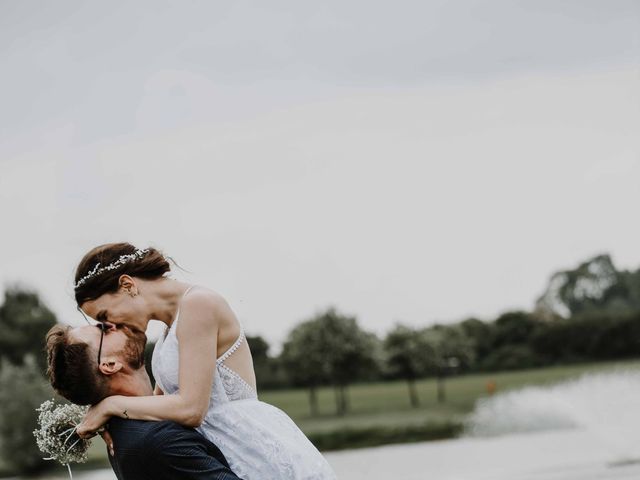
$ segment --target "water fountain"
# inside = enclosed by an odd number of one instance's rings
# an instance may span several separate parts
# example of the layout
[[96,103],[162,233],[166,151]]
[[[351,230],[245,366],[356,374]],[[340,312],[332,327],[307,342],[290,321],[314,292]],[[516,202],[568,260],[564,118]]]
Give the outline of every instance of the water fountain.
[[609,465],[626,465],[640,461],[640,372],[619,370],[611,372],[586,374],[577,379],[545,387],[529,387],[480,400],[468,421],[467,434],[471,437],[490,437],[528,432],[535,432],[573,429],[583,432],[584,442],[592,442],[595,447],[603,452]]

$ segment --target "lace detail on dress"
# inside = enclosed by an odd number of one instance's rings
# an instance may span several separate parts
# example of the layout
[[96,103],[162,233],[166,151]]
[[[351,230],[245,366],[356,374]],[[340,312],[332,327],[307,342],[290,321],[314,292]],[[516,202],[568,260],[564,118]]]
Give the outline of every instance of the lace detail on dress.
[[229,400],[231,401],[247,399],[257,399],[257,394],[255,391],[241,376],[231,369],[223,364],[218,364],[218,373],[222,381],[224,389]]
[[239,374],[232,369],[223,364],[226,360],[235,353],[245,339],[244,329],[241,327],[239,336],[232,346],[222,355],[216,361],[218,374],[221,378],[224,389],[229,401],[239,400],[252,398],[257,399],[257,393],[252,386],[245,381]]

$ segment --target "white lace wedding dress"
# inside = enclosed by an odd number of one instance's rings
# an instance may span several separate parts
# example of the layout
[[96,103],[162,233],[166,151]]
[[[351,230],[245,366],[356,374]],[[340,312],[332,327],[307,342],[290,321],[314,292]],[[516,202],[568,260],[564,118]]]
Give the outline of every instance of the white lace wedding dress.
[[[240,336],[231,348],[217,359],[209,406],[204,422],[196,429],[217,446],[225,456],[235,474],[244,480],[332,480],[337,478],[325,459],[289,417],[282,410],[259,400],[254,389],[235,372],[225,365],[226,361],[246,339],[242,330]],[[159,340],[153,352],[152,369],[156,381],[165,394],[177,393],[178,388],[179,354],[178,340],[175,333],[179,317],[179,312],[165,337]]]

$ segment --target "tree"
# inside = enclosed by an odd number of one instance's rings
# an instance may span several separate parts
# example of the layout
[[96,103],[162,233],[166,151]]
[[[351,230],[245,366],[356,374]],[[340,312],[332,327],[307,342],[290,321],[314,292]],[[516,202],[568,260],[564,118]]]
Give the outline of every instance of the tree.
[[445,378],[452,373],[460,369],[467,369],[473,362],[475,357],[473,340],[468,336],[460,325],[436,325],[427,328],[422,331],[426,341],[428,342],[435,353],[436,362],[437,388],[437,394],[438,402],[443,403],[446,399],[445,386]]
[[269,355],[270,346],[266,340],[260,336],[247,336],[247,340],[250,347],[251,351],[258,389],[264,389],[281,388],[287,385],[287,379],[283,373],[279,360]]
[[569,319],[563,319],[553,322],[545,323],[542,327],[537,329],[531,343],[537,359],[541,359],[549,363],[563,363],[592,360],[604,360],[637,356],[640,351],[640,312],[621,314],[602,312],[594,312],[587,314],[577,315]]
[[542,318],[553,320],[559,317],[569,318],[578,314],[586,314],[595,312],[620,314],[634,312],[640,310],[640,270],[632,271],[617,270],[609,254],[600,254],[582,263],[576,268],[556,272],[551,276],[544,294],[536,301],[536,313]]
[[474,318],[470,318],[461,322],[459,325],[465,335],[472,340],[474,347],[474,363],[470,368],[476,368],[479,362],[493,351],[494,328],[496,324],[481,321],[481,320]]
[[504,313],[497,318],[495,322],[493,346],[494,349],[504,345],[521,344],[530,342],[535,330],[541,323],[535,316],[530,313],[522,311],[512,311]]
[[37,447],[33,434],[37,421],[37,413],[35,409],[45,400],[52,398],[54,392],[43,377],[33,355],[29,354],[22,358],[22,365],[16,365],[6,362],[0,367],[0,455],[5,463],[18,472],[25,473],[33,473],[50,465],[42,459],[43,455]]
[[349,407],[346,387],[354,381],[374,376],[379,370],[380,349],[377,337],[373,334],[364,331],[358,326],[356,318],[341,315],[332,307],[300,324],[292,330],[284,346],[281,358],[289,374],[294,381],[310,388],[311,413],[317,413],[317,402],[315,392],[316,386],[329,383],[334,386],[336,395],[336,410],[339,415],[346,413]]
[[349,410],[349,402],[347,392],[348,385],[356,381],[365,379],[376,375],[380,368],[381,350],[379,341],[375,335],[360,328],[355,317],[346,316],[338,313],[334,308],[329,308],[325,313],[321,314],[318,318],[322,326],[326,343],[326,351],[330,358],[330,376],[335,389],[337,413],[342,416]]
[[250,347],[256,379],[257,386],[259,389],[263,388],[264,383],[270,374],[271,364],[270,359],[268,355],[269,345],[261,336],[247,336],[247,342]]
[[425,335],[419,330],[399,324],[391,331],[387,335],[383,343],[387,370],[394,378],[401,378],[407,381],[411,407],[418,407],[420,403],[415,383],[416,379],[426,374],[437,362],[434,345],[428,341]]
[[31,354],[43,372],[46,367],[46,359],[43,353],[46,332],[56,323],[55,315],[42,303],[37,293],[18,287],[13,286],[5,291],[3,303],[0,307],[0,328],[2,332],[0,336],[0,360],[16,365],[22,365],[26,355]]
[[330,377],[330,366],[327,353],[324,349],[325,343],[323,339],[322,325],[318,320],[314,319],[299,324],[290,332],[284,344],[280,359],[289,377],[295,385],[309,387],[310,413],[314,416],[318,414],[317,395],[316,391],[318,386],[329,383]]
[[268,353],[270,348],[268,343],[263,337],[259,336],[247,336],[247,341],[250,346],[252,357],[255,365],[257,362],[258,364],[263,363],[269,358]]
[[546,327],[549,322],[543,322],[534,314],[522,311],[510,311],[499,316],[492,325],[492,331],[491,350],[479,361],[479,367],[484,370],[495,370],[525,368],[530,368],[545,363],[544,358],[536,353],[533,347],[533,343],[539,330]]

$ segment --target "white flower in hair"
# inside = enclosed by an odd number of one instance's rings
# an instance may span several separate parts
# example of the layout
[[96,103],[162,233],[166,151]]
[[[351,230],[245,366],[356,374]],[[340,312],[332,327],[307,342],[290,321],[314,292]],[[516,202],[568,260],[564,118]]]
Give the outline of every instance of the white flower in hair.
[[121,255],[119,259],[104,267],[100,268],[100,262],[97,263],[92,270],[91,270],[75,284],[75,289],[82,285],[88,280],[106,271],[114,270],[128,263],[143,258],[149,251],[148,247],[147,249],[137,249],[134,253],[126,255]]

